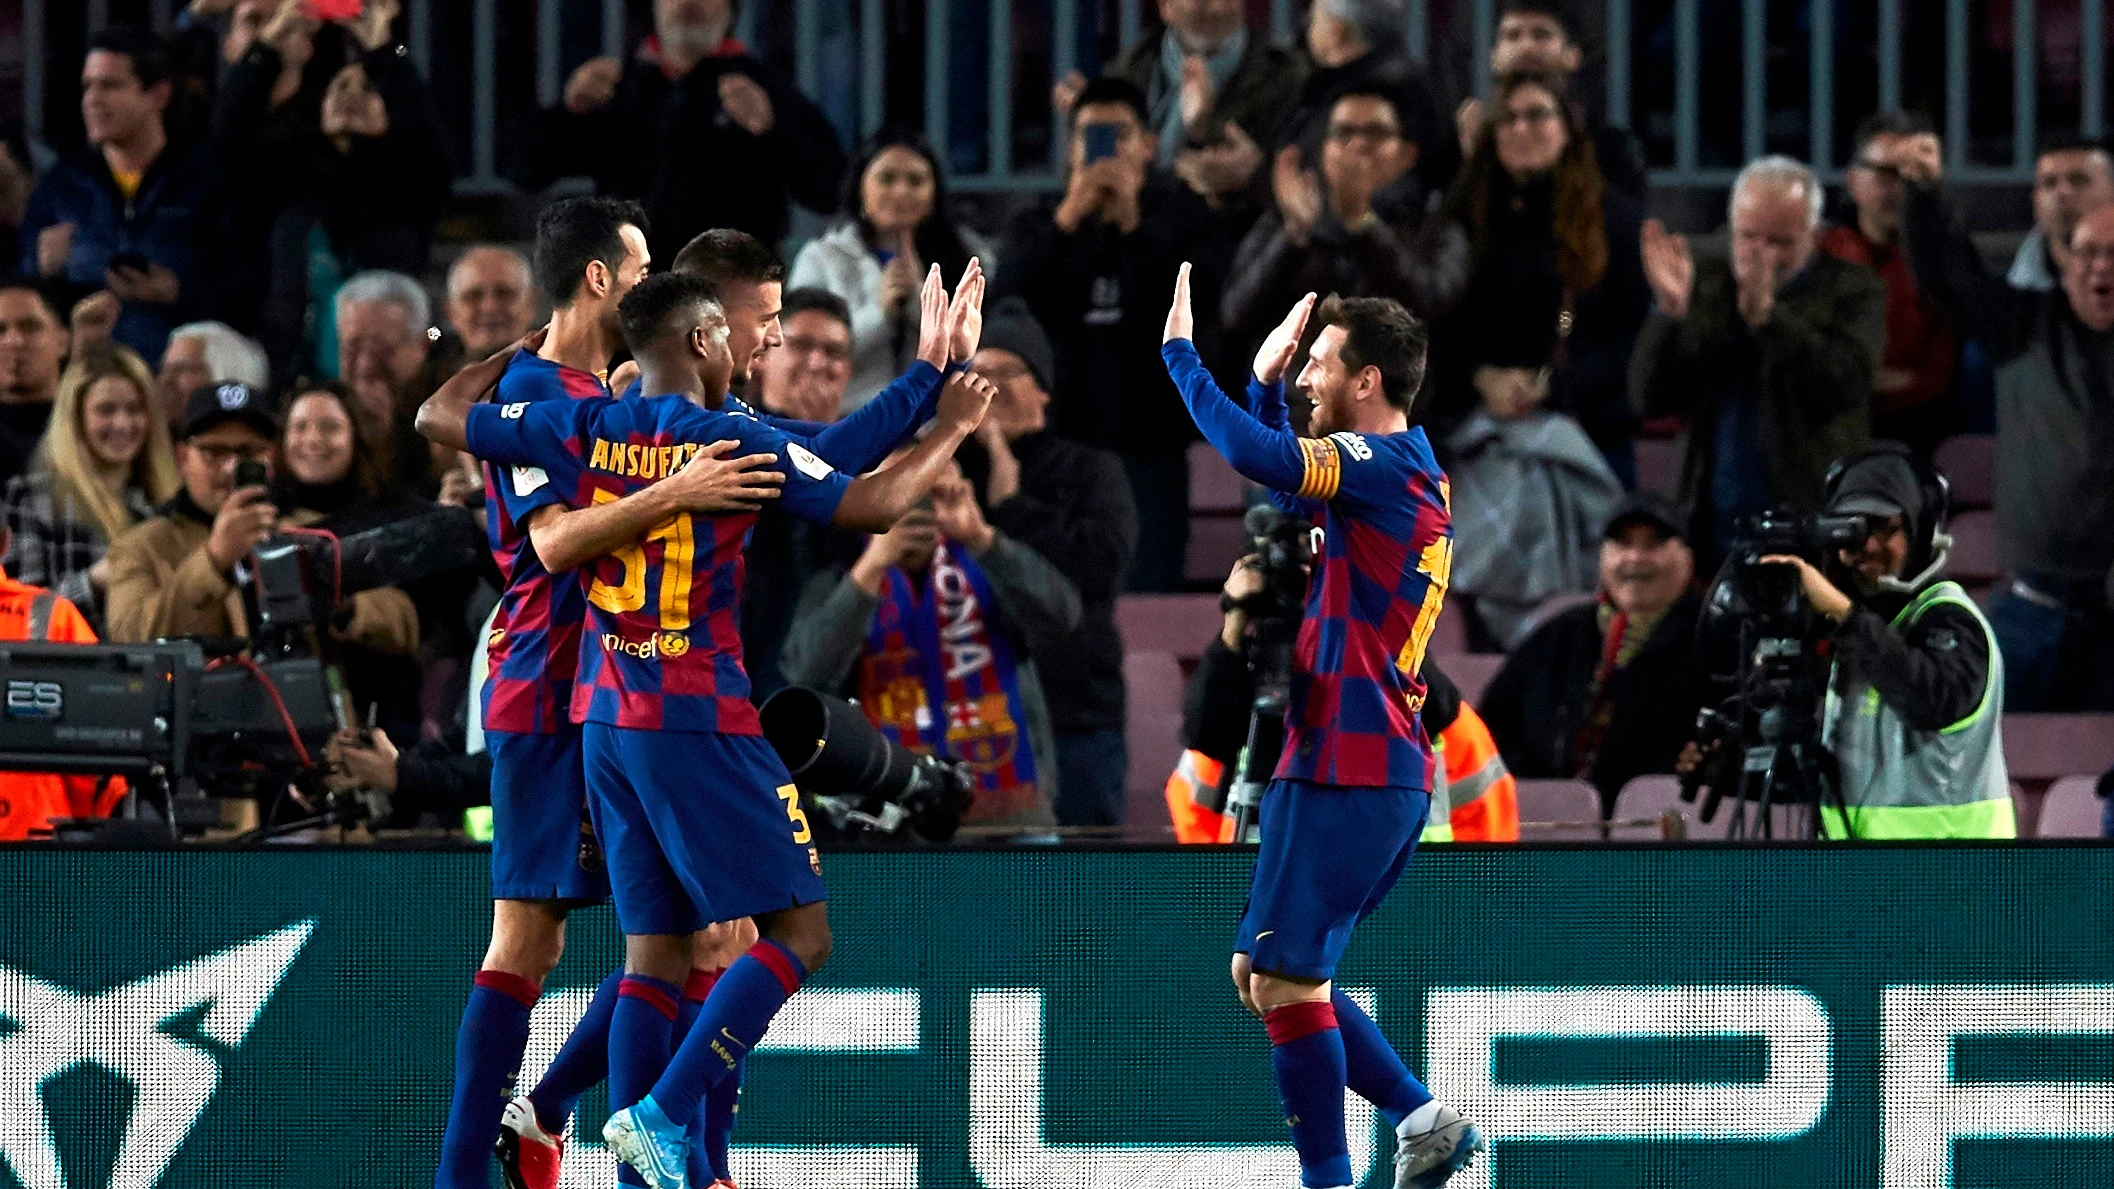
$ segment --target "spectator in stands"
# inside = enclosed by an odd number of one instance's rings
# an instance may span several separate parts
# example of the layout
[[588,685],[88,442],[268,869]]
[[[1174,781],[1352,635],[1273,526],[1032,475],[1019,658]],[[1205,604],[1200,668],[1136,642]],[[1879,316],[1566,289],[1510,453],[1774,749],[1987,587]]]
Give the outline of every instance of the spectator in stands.
[[845,298],[822,288],[791,288],[783,294],[780,316],[783,344],[766,352],[757,367],[759,404],[769,412],[799,420],[826,423],[837,419],[854,370],[854,315]]
[[[768,502],[759,511],[744,554],[746,575],[739,622],[752,699],[760,703],[786,685],[779,661],[800,596],[817,573],[857,557],[865,542],[858,536],[803,521]],[[752,373],[761,407],[776,415],[823,424],[838,419],[853,372],[853,314],[843,298],[826,289],[797,288],[784,292],[781,307],[782,344],[768,349]]]
[[[1641,143],[1629,130],[1610,127],[1581,101],[1574,84],[1585,56],[1575,37],[1561,0],[1504,0],[1490,52],[1491,75],[1495,80],[1518,74],[1557,75],[1565,80],[1574,120],[1594,146],[1596,161],[1608,188],[1623,195],[1641,209],[1648,185]],[[1484,100],[1472,96],[1462,101],[1454,114],[1462,158],[1471,158],[1485,121]]]
[[82,113],[88,145],[54,165],[37,183],[20,231],[22,270],[42,277],[65,304],[104,288],[123,302],[114,332],[116,339],[146,358],[159,359],[170,328],[213,306],[216,300],[207,253],[221,241],[223,209],[211,165],[204,151],[170,140],[162,120],[171,95],[170,60],[160,40],[142,29],[115,26],[92,38],[82,69]]
[[71,361],[61,379],[50,426],[27,471],[6,485],[6,516],[12,542],[7,569],[20,581],[55,589],[94,623],[101,622],[110,566],[104,559],[112,541],[134,525],[153,516],[155,508],[175,495],[179,485],[168,429],[156,406],[154,378],[136,354],[121,345],[105,344]]
[[16,125],[0,135],[0,266],[11,270],[21,254],[17,232],[26,216],[29,198],[35,183],[32,162],[26,139]]
[[1996,361],[1997,430],[1995,508],[2000,557],[2011,584],[1989,607],[2005,664],[2005,709],[2012,711],[2114,711],[2114,613],[2109,610],[2109,574],[2114,571],[2114,334],[2114,204],[2101,203],[2079,217],[2063,255],[2062,289],[2047,294],[2006,284],[1987,267],[1974,244],[1951,218],[1938,185],[1942,166],[1935,137],[1910,137],[1895,147],[1890,161],[1910,184],[1904,209],[1904,237],[1917,280],[1926,294]]
[[68,346],[67,329],[57,310],[39,290],[22,281],[0,280],[0,476],[10,478],[23,473],[49,422]]
[[1305,293],[1390,297],[1427,320],[1446,310],[1458,296],[1467,277],[1468,245],[1461,229],[1427,204],[1427,193],[1411,170],[1418,154],[1388,93],[1349,90],[1333,104],[1317,174],[1300,166],[1298,146],[1286,146],[1277,153],[1271,176],[1275,205],[1259,217],[1236,252],[1222,304],[1227,333],[1240,351],[1251,351]]
[[1680,413],[1689,419],[1689,445],[1680,480],[1680,496],[1695,508],[1693,544],[1713,569],[1738,520],[1775,504],[1815,511],[1829,461],[1862,450],[1869,439],[1869,395],[1885,342],[1885,285],[1868,269],[1814,250],[1823,194],[1810,168],[1786,157],[1764,157],[1744,167],[1734,184],[1730,206],[1731,262],[1696,264],[1683,237],[1669,234],[1656,219],[1645,223],[1641,248],[1656,307],[1639,336],[1631,372],[1632,395],[1646,419]]
[[446,282],[446,319],[459,340],[461,355],[467,360],[481,360],[524,337],[538,322],[538,297],[529,262],[518,250],[500,245],[478,244],[465,251],[449,269]]
[[[0,772],[0,841],[15,842],[49,832],[53,819],[109,817],[128,789],[123,778],[41,773]],[[76,607],[64,597],[0,571],[0,641],[29,641],[96,644],[97,635]],[[5,527],[0,527],[0,552],[12,552]]]
[[1352,91],[1379,91],[1391,96],[1407,137],[1422,149],[1415,167],[1429,189],[1444,190],[1460,163],[1452,139],[1446,132],[1424,71],[1407,56],[1408,3],[1404,0],[1316,0],[1310,7],[1305,39],[1310,68],[1295,99],[1280,124],[1271,150],[1296,143],[1308,165],[1319,161],[1328,122],[1337,98]]
[[957,455],[995,529],[1035,551],[1075,586],[1082,606],[1078,626],[1036,657],[1054,735],[1058,821],[1066,826],[1109,826],[1122,823],[1127,762],[1123,642],[1115,620],[1115,603],[1140,534],[1121,460],[1113,453],[1072,442],[1049,431],[1048,413],[1057,362],[1050,341],[1020,298],[1007,298],[990,307],[972,368],[999,389],[981,428]]
[[259,391],[270,391],[270,372],[265,352],[259,344],[219,321],[187,323],[172,330],[157,375],[158,405],[163,418],[172,429],[180,422],[189,395],[204,385],[225,382],[239,382]]
[[1701,600],[1693,588],[1695,558],[1684,538],[1684,516],[1664,497],[1642,491],[1629,497],[1608,521],[1600,551],[1599,598],[1557,613],[1533,630],[1510,654],[1477,705],[1513,775],[1523,778],[1582,778],[1600,789],[1604,814],[1611,812],[1620,787],[1640,774],[1671,773],[1709,691],[1695,656],[1695,630]]
[[[1185,451],[1196,431],[1157,354],[1166,291],[1183,260],[1194,262],[1198,343],[1205,359],[1217,359],[1219,292],[1227,246],[1219,218],[1192,192],[1151,169],[1154,147],[1144,95],[1121,78],[1101,78],[1084,87],[1071,115],[1069,171],[1063,198],[1021,214],[1008,230],[991,297],[1022,296],[1056,348],[1055,426],[1060,435],[1122,456],[1138,512],[1139,540],[1129,580],[1133,590],[1181,590],[1188,529],[1188,470]],[[1114,155],[1086,161],[1089,138],[1113,143]]]
[[[1141,40],[1108,66],[1107,74],[1129,80],[1147,96],[1148,125],[1156,134],[1156,160],[1224,214],[1231,226],[1243,227],[1267,204],[1264,146],[1274,143],[1278,123],[1298,93],[1307,67],[1295,52],[1271,42],[1247,27],[1239,0],[1157,0],[1163,33]],[[1076,70],[1056,85],[1055,101],[1059,114],[1067,117],[1088,80]]]
[[1961,348],[1950,320],[1919,290],[1900,242],[1903,195],[1901,176],[1890,163],[1895,145],[1905,138],[1932,134],[1928,120],[1899,112],[1881,112],[1869,118],[1858,128],[1857,147],[1844,181],[1857,215],[1853,224],[1830,227],[1820,240],[1820,251],[1872,268],[1886,285],[1886,344],[1872,392],[1872,436],[1905,442],[1925,457],[1958,426],[1959,418],[1952,386]]
[[601,193],[640,200],[649,211],[653,257],[668,261],[696,235],[714,226],[736,228],[774,245],[785,237],[792,201],[821,212],[833,207],[844,172],[844,155],[833,129],[820,109],[750,52],[733,34],[734,0],[654,0],[655,33],[641,43],[628,63],[612,57],[594,58],[573,71],[560,104],[545,110],[520,172],[523,183],[538,188],[565,174],[588,173]]
[[[406,49],[395,41],[389,27],[397,0],[375,0],[344,25],[345,57],[326,60],[333,68],[319,95],[305,88],[279,110],[269,108],[270,88],[255,83],[224,97],[219,115],[222,142],[256,140],[284,179],[285,201],[270,222],[270,275],[260,328],[276,369],[283,376],[302,370],[303,314],[328,291],[315,280],[315,257],[323,255],[337,276],[377,269],[419,275],[427,266],[435,223],[454,175],[434,101]],[[270,47],[260,44],[252,55],[269,56]]]
[[2079,221],[2087,212],[2114,201],[2114,156],[2101,140],[2055,136],[2042,139],[2036,161],[2033,196],[2035,226],[2019,247],[2007,276],[2008,284],[2024,291],[2051,293],[2062,289],[2071,238]]
[[874,536],[855,564],[816,576],[804,593],[781,659],[788,682],[855,696],[877,728],[903,746],[967,762],[975,778],[975,799],[964,821],[988,825],[1053,826],[1051,786],[1058,783],[1053,736],[1036,662],[1079,624],[1080,602],[1072,583],[1033,550],[998,531],[985,520],[970,484],[957,471],[934,486],[929,508],[914,509],[885,534]]
[[1447,198],[1447,213],[1467,230],[1474,264],[1466,290],[1439,341],[1447,344],[1443,382],[1456,416],[1478,407],[1502,423],[1541,408],[1575,418],[1626,484],[1635,482],[1632,438],[1638,424],[1627,394],[1628,366],[1651,300],[1638,248],[1641,213],[1627,195],[1608,186],[1592,142],[1569,101],[1560,75],[1512,75],[1501,79],[1466,166]]
[[268,485],[233,486],[238,466],[249,461],[264,465],[268,477],[276,462],[277,423],[261,394],[243,385],[202,386],[189,400],[175,447],[182,490],[154,517],[121,534],[110,544],[106,619],[109,637],[116,642],[141,642],[164,636],[246,636],[246,620],[232,576],[235,565],[275,530],[279,518]]
[[385,474],[404,489],[430,495],[437,481],[430,453],[411,425],[418,406],[439,385],[433,373],[432,344],[438,332],[432,329],[430,302],[425,290],[414,278],[398,273],[376,271],[355,275],[339,289],[334,302],[340,376],[353,391],[363,434],[374,444]]
[[[286,523],[346,535],[431,511],[428,502],[384,489],[379,462],[354,415],[355,397],[345,384],[304,380],[292,387],[286,406],[278,502],[286,511]],[[380,726],[400,738],[417,738],[421,720],[421,670],[413,655],[420,643],[420,613],[411,593],[393,586],[362,591],[347,602],[336,656],[361,722],[372,709]]]
[[854,334],[854,370],[846,396],[846,411],[864,404],[900,374],[916,355],[919,328],[918,293],[930,266],[937,263],[950,286],[961,276],[971,255],[982,255],[987,272],[995,266],[986,243],[964,228],[957,227],[948,211],[944,178],[937,158],[920,136],[909,130],[892,128],[880,131],[846,174],[843,198],[846,221],[804,246],[794,261],[787,286],[827,289],[850,304]]

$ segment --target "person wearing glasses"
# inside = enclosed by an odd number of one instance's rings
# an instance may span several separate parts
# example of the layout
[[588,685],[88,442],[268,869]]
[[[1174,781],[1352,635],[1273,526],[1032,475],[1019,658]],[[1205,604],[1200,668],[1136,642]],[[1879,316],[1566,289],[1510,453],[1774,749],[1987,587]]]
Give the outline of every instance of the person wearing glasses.
[[1241,353],[1252,353],[1290,305],[1307,292],[1393,298],[1426,320],[1443,313],[1459,295],[1467,280],[1468,242],[1460,229],[1437,212],[1413,169],[1421,150],[1405,126],[1394,98],[1383,90],[1360,89],[1344,94],[1331,106],[1317,171],[1304,166],[1298,145],[1280,148],[1270,173],[1275,206],[1260,216],[1237,250],[1221,307],[1225,328]]

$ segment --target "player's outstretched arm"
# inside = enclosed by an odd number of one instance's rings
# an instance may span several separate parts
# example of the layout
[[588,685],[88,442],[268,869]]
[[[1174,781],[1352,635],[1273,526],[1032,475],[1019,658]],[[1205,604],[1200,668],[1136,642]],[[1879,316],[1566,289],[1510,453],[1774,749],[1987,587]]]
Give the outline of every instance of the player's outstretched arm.
[[989,381],[972,373],[959,373],[946,382],[933,428],[918,444],[889,467],[851,481],[830,520],[834,526],[876,532],[886,531],[932,489],[933,484],[945,474],[958,447],[980,424],[996,389]]
[[1290,429],[1269,429],[1226,396],[1207,371],[1190,338],[1193,325],[1190,290],[1190,265],[1185,262],[1179,272],[1163,343],[1163,359],[1174,382],[1203,435],[1238,472],[1253,481],[1278,491],[1297,492],[1306,479],[1306,452]]
[[947,370],[972,358],[980,341],[982,322],[981,310],[986,281],[979,258],[971,258],[949,300],[936,265],[930,270],[920,293],[921,322],[918,356],[909,369],[873,399],[838,422],[805,435],[781,424],[789,432],[806,437],[806,444],[818,456],[841,471],[857,475],[876,466],[935,414],[938,398]]
[[429,440],[456,450],[467,449],[466,426],[468,410],[494,388],[517,352],[523,350],[533,352],[539,349],[547,333],[547,326],[535,330],[518,342],[459,370],[422,404],[414,420],[417,431]]
[[770,468],[777,455],[766,453],[729,457],[740,443],[724,438],[707,445],[673,476],[611,502],[578,509],[555,504],[537,510],[527,522],[530,539],[545,569],[556,574],[597,559],[636,541],[672,516],[683,513],[737,513],[754,511],[780,494],[784,473]]

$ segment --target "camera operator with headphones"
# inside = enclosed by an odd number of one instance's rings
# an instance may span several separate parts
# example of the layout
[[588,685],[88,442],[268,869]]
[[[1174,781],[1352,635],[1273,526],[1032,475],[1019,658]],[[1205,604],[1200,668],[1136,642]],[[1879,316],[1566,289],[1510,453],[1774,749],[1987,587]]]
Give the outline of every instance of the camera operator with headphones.
[[1798,557],[1776,553],[1759,560],[1797,567],[1805,596],[1815,610],[1835,623],[1835,656],[1824,713],[1823,739],[1839,765],[1842,806],[1822,806],[1821,836],[1882,839],[2013,839],[2017,831],[1999,727],[2003,665],[1989,622],[1956,582],[1938,579],[1948,551],[1949,490],[1941,474],[1901,451],[1877,450],[1838,461],[1829,471],[1825,514],[1864,517],[1870,531],[1859,548],[1839,550],[1827,573]]

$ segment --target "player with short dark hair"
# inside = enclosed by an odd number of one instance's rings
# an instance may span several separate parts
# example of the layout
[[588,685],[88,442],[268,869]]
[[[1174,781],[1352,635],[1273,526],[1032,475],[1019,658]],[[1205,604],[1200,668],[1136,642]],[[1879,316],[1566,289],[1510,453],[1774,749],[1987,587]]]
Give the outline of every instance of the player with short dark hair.
[[[486,468],[488,534],[505,585],[487,635],[489,675],[481,694],[482,722],[492,762],[494,931],[459,1029],[456,1086],[436,1177],[439,1189],[483,1189],[496,1140],[507,1180],[523,1188],[554,1184],[569,1098],[540,1104],[551,1128],[535,1127],[536,1108],[525,1099],[508,1100],[525,1050],[531,1009],[563,951],[564,923],[570,908],[608,896],[601,855],[588,821],[579,728],[569,716],[586,602],[579,583],[564,571],[631,540],[671,514],[742,507],[774,481],[753,473],[761,460],[726,460],[723,446],[651,492],[588,511],[563,507],[535,467]],[[643,214],[635,204],[590,196],[559,201],[539,219],[535,255],[538,276],[557,301],[547,333],[529,350],[508,349],[450,384],[484,390],[496,365],[498,399],[514,405],[608,396],[603,377],[620,342],[619,305],[649,267]],[[601,1078],[603,1034],[618,986],[614,976],[605,983],[553,1071],[589,1052],[582,1090]]]
[[[583,727],[597,831],[605,846],[628,953],[619,1004],[660,1001],[690,966],[690,935],[705,921],[754,917],[764,938],[721,976],[673,1059],[667,1056],[675,1011],[664,1003],[664,1027],[610,1034],[610,1068],[664,1068],[649,1094],[628,1103],[612,1076],[617,1111],[603,1131],[613,1148],[659,1189],[685,1184],[689,1122],[707,1093],[761,1037],[775,1011],[828,956],[831,943],[819,863],[792,780],[760,735],[734,628],[741,555],[754,514],[676,515],[588,569],[588,624],[573,701]],[[726,321],[709,280],[680,272],[644,280],[624,301],[620,314],[641,375],[641,398],[427,408],[420,418],[427,435],[500,463],[541,467],[544,480],[584,508],[651,490],[708,444],[730,439],[746,454],[770,454],[783,481],[780,503],[798,516],[843,527],[883,531],[925,494],[981,419],[994,389],[970,375],[947,381],[933,431],[890,466],[856,480],[725,392],[735,368]],[[923,368],[974,352],[980,279],[971,268],[951,310],[931,278],[922,305],[942,311],[936,335],[925,335]],[[840,434],[825,449],[850,451]]]
[[1434,1100],[1355,1002],[1332,988],[1331,979],[1352,931],[1397,882],[1429,814],[1432,749],[1420,717],[1426,691],[1420,668],[1450,577],[1452,537],[1447,484],[1423,432],[1406,418],[1423,379],[1427,341],[1424,325],[1389,298],[1330,298],[1319,311],[1323,325],[1297,382],[1314,400],[1309,437],[1291,430],[1281,385],[1317,299],[1308,293],[1265,340],[1255,359],[1247,413],[1220,392],[1190,341],[1190,265],[1180,270],[1164,336],[1162,358],[1203,434],[1244,476],[1269,488],[1280,506],[1325,528],[1325,548],[1316,560],[1294,652],[1282,755],[1259,808],[1260,848],[1231,970],[1242,1002],[1262,1018],[1273,1045],[1273,1066],[1300,1161],[1302,1185],[1318,1189],[1350,1186],[1351,1172],[1343,1109],[1346,1085],[1378,1105],[1395,1125],[1397,1189],[1435,1189],[1468,1163],[1484,1142],[1461,1113]]

